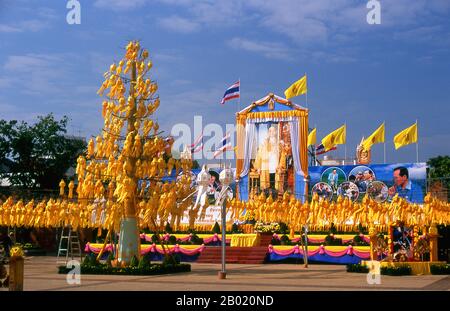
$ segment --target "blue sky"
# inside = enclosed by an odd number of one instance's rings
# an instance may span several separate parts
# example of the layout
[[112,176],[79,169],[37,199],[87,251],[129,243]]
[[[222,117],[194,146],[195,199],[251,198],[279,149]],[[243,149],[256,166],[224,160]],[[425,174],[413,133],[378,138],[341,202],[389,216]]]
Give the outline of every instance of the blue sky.
[[[162,129],[169,133],[174,123],[192,124],[194,115],[202,115],[204,123],[233,123],[238,101],[221,106],[219,102],[226,88],[240,77],[241,81],[241,108],[271,92],[281,95],[286,87],[307,72],[309,88],[310,125],[317,125],[319,139],[345,122],[348,126],[347,148],[350,155],[363,135],[368,135],[386,120],[387,138],[387,158],[389,162],[415,162],[415,146],[408,146],[394,152],[392,136],[419,118],[420,156],[421,161],[437,155],[450,154],[450,99],[450,0],[382,0],[382,25],[368,25],[366,21],[366,0],[282,0],[278,1],[248,0],[207,1],[199,0],[81,0],[81,25],[68,25],[66,21],[66,0],[0,0],[0,118],[33,121],[37,115],[53,112],[58,116],[68,115],[72,121],[68,131],[85,136],[96,135],[101,127],[101,99],[95,94],[111,62],[120,58],[128,40],[139,39],[149,51],[154,64],[153,78],[158,81],[161,106],[156,115]],[[373,146],[374,162],[382,162],[383,146]],[[305,106],[305,97],[297,97],[292,101]],[[343,156],[342,147],[334,155]]]

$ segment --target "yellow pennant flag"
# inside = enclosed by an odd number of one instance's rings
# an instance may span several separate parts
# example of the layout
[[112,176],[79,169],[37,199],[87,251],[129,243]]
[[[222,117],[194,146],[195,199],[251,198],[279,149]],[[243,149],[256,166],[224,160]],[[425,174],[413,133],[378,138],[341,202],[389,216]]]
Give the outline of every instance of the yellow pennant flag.
[[343,125],[343,126],[334,131],[323,138],[321,142],[325,149],[326,150],[328,150],[334,147],[335,145],[340,144],[345,144],[346,142],[346,125]]
[[316,128],[315,128],[309,133],[307,143],[307,147],[313,145],[317,144],[316,143]]
[[294,83],[287,89],[285,90],[284,95],[285,93],[285,98],[288,99],[307,93],[307,77],[306,75]]
[[371,149],[372,145],[379,143],[384,143],[385,141],[385,123],[383,123],[379,128],[374,131],[368,138],[364,140],[363,144],[362,144],[364,149],[368,151],[369,150]]
[[418,139],[418,132],[417,121],[416,123],[400,132],[395,136],[393,142],[394,140],[395,149],[398,149],[402,147],[413,143],[417,143]]

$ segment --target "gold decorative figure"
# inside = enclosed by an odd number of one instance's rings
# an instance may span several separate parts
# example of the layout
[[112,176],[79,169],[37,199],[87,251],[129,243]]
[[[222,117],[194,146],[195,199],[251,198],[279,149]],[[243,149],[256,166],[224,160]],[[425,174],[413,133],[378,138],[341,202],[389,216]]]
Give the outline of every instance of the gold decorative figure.
[[364,137],[363,137],[360,143],[357,147],[356,151],[357,157],[357,163],[359,164],[363,164],[365,165],[370,164],[371,160],[371,151],[369,150],[364,149],[363,145],[364,139]]

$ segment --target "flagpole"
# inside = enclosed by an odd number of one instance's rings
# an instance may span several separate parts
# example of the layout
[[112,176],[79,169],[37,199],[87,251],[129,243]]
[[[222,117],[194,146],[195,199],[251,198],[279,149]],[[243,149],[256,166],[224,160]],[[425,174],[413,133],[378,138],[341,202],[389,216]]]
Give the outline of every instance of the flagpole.
[[[383,137],[384,139],[384,144],[383,142],[384,148],[384,163],[382,164],[386,164],[386,142],[385,137]],[[384,130],[385,128],[385,120],[383,123],[384,125]]]
[[[416,145],[416,163],[419,163],[419,153],[418,142],[419,140],[417,136]],[[416,118],[416,130],[418,134],[418,121]]]
[[315,123],[314,127],[316,131],[316,142],[313,146],[314,154],[314,165],[317,166],[318,166],[317,157],[317,151],[316,147],[317,141],[317,126]]
[[241,101],[241,86],[240,77],[239,79],[239,91],[238,106],[238,112],[240,111]]
[[[344,161],[343,165],[345,165],[345,162],[347,158],[347,142],[346,144],[347,139],[345,139],[344,150]],[[346,125],[346,121],[345,124],[345,133],[347,132]]]
[[[309,109],[308,106],[308,89],[306,89],[305,98],[306,104],[306,108]],[[305,71],[306,82],[307,84],[307,75]]]

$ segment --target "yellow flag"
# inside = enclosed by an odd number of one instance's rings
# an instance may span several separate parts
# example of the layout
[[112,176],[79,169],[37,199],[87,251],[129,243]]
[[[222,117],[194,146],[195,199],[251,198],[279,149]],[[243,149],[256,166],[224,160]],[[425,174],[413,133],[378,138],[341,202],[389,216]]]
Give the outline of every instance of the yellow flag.
[[418,132],[417,121],[416,123],[400,132],[395,136],[393,142],[394,140],[395,149],[398,149],[409,144],[416,143],[417,143],[418,139]]
[[307,146],[315,145],[316,143],[316,128],[315,128],[309,133],[307,142]]
[[364,140],[363,144],[362,144],[364,149],[368,151],[369,150],[371,149],[372,145],[379,143],[384,143],[385,141],[385,124],[383,123],[379,128],[374,131],[368,138]]
[[285,98],[288,99],[307,93],[307,79],[306,75],[294,83],[287,89],[285,90],[284,95],[285,93]]
[[324,137],[321,142],[325,149],[326,150],[332,149],[335,145],[340,144],[345,144],[346,142],[346,125],[341,126],[341,127]]

